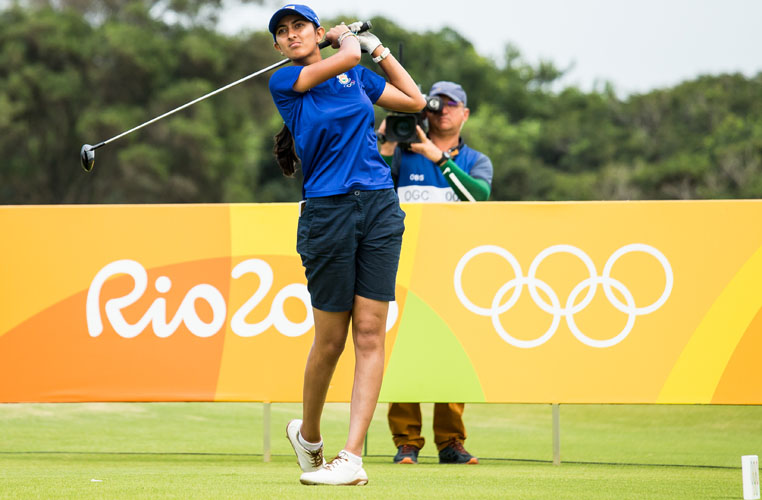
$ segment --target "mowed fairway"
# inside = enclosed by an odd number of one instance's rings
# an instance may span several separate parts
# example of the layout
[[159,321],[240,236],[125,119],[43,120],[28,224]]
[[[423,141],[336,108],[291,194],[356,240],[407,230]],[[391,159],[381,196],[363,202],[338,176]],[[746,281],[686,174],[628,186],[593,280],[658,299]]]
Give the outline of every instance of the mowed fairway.
[[[275,404],[271,405],[272,462],[263,462],[263,405],[254,403],[101,403],[97,404],[0,404],[0,498],[363,498],[452,498],[591,499],[636,498],[659,499],[742,498],[741,454],[762,454],[762,407],[721,406],[561,405],[561,466],[552,465],[552,422],[550,405],[467,405],[465,417],[470,436],[466,448],[482,459],[479,466],[438,465],[431,430],[431,404],[424,405],[424,434],[428,441],[418,466],[396,466],[390,462],[394,452],[385,419],[386,404],[379,405],[371,428],[365,462],[370,481],[367,486],[351,488],[309,487],[298,484],[299,470],[283,432],[288,419],[300,416],[300,404]],[[325,413],[324,435],[327,456],[335,453],[342,447],[348,419],[347,404],[328,404]]]

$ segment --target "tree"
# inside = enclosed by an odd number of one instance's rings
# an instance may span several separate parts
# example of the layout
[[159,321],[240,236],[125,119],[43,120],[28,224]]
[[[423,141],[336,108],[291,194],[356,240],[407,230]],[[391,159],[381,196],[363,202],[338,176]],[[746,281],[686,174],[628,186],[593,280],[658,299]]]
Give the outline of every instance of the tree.
[[[78,150],[83,143],[96,144],[279,60],[267,30],[231,37],[215,32],[213,22],[221,0],[25,0],[0,11],[0,203],[123,203],[296,201],[301,198],[301,179],[284,179],[272,156],[272,136],[283,126],[267,87],[267,74],[249,81],[98,149],[95,171],[85,176],[78,167]],[[463,132],[465,141],[491,158],[494,166],[492,200],[651,199],[760,197],[762,188],[762,76],[707,75],[665,89],[619,98],[610,85],[588,92],[558,83],[564,72],[548,60],[529,65],[514,46],[507,45],[501,63],[480,55],[469,41],[449,27],[421,33],[410,32],[382,17],[374,19],[374,31],[396,53],[425,93],[436,80],[458,81],[467,91],[471,117]],[[380,72],[365,54],[363,64]],[[379,120],[387,112],[377,109]],[[339,20],[323,20],[327,26]]]

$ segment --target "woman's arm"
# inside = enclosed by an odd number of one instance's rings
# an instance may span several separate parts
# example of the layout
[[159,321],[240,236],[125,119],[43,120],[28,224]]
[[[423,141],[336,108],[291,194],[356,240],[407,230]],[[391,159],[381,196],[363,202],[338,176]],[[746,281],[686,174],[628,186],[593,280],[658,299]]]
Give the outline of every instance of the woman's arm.
[[[386,74],[388,78],[388,82],[382,94],[376,102],[376,104],[390,110],[405,112],[418,112],[422,110],[426,103],[415,82],[402,65],[396,59],[393,55],[389,54],[383,60],[379,62],[380,67]],[[381,44],[372,53],[373,57],[381,55],[385,49]]]
[[[369,53],[380,66],[387,76],[388,82],[382,94],[375,103],[388,109],[403,112],[417,112],[422,110],[426,103],[415,82],[404,68],[390,53],[389,49],[383,46],[377,36],[369,31],[365,31],[358,34],[362,51]],[[349,29],[359,30],[362,24],[359,20],[351,25]]]
[[310,89],[329,79],[349,70],[360,62],[361,54],[360,44],[356,35],[344,35],[339,45],[339,37],[350,30],[346,25],[336,25],[326,33],[326,39],[330,41],[333,48],[339,48],[338,52],[326,58],[305,66],[293,86],[294,91],[305,92]]
[[[388,82],[382,94],[375,103],[385,108],[402,112],[417,112],[422,110],[426,103],[416,83],[400,63],[390,53],[389,49],[383,46],[377,36],[368,31],[361,32],[358,36],[362,50],[370,54],[387,75]],[[359,22],[352,24],[359,29]]]

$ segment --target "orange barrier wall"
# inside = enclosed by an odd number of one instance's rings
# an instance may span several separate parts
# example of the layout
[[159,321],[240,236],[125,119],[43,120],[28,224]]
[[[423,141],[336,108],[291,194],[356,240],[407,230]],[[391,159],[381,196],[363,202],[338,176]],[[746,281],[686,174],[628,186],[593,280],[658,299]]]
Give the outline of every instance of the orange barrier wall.
[[[397,292],[388,325],[383,401],[762,404],[762,202],[753,201],[409,204]],[[295,251],[297,204],[248,205],[68,206],[0,207],[0,401],[300,401],[304,363],[314,332],[301,262]],[[350,395],[353,365],[351,339],[329,392],[329,401],[347,401]]]

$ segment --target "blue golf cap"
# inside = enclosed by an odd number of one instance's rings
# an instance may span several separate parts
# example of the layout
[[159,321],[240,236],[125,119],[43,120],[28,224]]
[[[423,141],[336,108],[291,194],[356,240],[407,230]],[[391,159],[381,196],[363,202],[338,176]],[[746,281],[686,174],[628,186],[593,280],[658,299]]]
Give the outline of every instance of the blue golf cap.
[[308,6],[301,4],[288,4],[283,7],[274,13],[269,22],[269,30],[273,35],[275,41],[275,32],[279,22],[282,18],[288,15],[299,15],[313,23],[318,27],[320,26],[320,22],[316,13]]
[[457,83],[446,81],[440,81],[433,84],[428,96],[445,95],[457,101],[463,103],[465,107],[467,104],[467,97],[463,88]]

